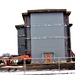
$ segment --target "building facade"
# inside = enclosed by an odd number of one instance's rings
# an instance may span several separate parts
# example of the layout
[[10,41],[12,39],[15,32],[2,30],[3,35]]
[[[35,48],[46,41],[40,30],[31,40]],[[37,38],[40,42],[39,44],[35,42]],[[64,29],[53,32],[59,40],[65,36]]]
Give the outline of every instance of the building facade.
[[[24,46],[22,48],[18,48],[18,52],[18,54],[29,54],[33,57],[31,58],[42,58],[42,57],[44,58],[46,54],[50,54],[52,58],[53,57],[71,57],[72,55],[71,49],[70,34],[70,28],[72,25],[73,24],[69,24],[69,16],[71,12],[66,10],[67,9],[49,9],[45,10],[28,10],[28,12],[26,13],[22,13],[23,19],[25,24],[22,26],[23,25],[16,26],[16,27],[18,31],[18,36],[21,35],[25,35],[20,38],[18,38],[18,47],[19,47],[20,43],[22,46],[22,43],[25,43],[23,44]],[[34,61],[38,61],[36,60],[31,60]],[[39,61],[41,61],[40,59]]]

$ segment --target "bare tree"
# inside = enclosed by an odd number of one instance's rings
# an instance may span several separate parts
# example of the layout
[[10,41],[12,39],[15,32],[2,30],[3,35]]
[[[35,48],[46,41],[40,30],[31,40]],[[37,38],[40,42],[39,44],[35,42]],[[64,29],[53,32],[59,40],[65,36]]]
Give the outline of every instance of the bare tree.
[[4,57],[9,57],[11,55],[9,53],[5,53],[1,56]]

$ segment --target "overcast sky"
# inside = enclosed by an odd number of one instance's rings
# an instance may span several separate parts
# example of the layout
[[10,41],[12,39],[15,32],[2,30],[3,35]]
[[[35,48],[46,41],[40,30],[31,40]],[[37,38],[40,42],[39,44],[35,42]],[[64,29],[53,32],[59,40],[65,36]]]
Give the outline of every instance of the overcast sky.
[[26,10],[35,9],[66,9],[72,12],[70,16],[70,23],[73,23],[73,26],[71,28],[71,41],[72,49],[75,53],[75,39],[74,41],[75,37],[75,17],[74,19],[75,15],[75,0],[0,0],[0,55],[2,55],[4,53],[17,54],[18,47],[17,46],[17,31],[15,27],[15,25],[22,24],[24,24],[23,19],[21,13],[28,11]]

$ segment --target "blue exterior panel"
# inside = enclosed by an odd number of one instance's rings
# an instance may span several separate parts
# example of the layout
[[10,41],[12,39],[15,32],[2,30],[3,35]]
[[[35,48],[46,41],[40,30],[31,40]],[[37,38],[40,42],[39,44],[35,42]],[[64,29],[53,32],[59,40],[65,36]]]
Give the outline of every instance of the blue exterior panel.
[[[48,52],[54,52],[55,57],[65,57],[65,48],[66,50],[65,45],[65,41],[64,26],[65,26],[64,23],[64,17],[63,13],[32,13],[30,17],[31,17],[31,48],[32,52],[31,50],[32,58],[41,58],[43,53]],[[52,26],[47,26],[50,25]]]

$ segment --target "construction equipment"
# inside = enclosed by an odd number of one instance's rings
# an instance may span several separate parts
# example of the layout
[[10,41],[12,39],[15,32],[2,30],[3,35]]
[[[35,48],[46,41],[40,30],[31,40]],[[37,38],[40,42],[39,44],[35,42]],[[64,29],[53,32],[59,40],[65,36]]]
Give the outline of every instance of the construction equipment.
[[[12,55],[14,56],[6,57],[1,57],[0,60],[3,64],[4,63],[5,66],[11,66],[15,64],[14,60],[18,60],[17,64],[23,64],[24,60],[26,61],[26,64],[30,64],[31,62],[31,57],[28,55],[20,55],[22,56],[16,55]],[[19,60],[20,60],[20,61],[19,62]]]

